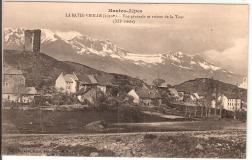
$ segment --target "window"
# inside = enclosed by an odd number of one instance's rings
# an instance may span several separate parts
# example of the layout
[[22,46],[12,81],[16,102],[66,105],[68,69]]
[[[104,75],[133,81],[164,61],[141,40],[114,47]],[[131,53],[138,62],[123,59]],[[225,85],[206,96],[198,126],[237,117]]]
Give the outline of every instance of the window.
[[19,82],[21,84],[24,82],[22,81],[24,80],[20,79]]
[[9,86],[9,84],[10,83],[6,82],[5,81],[4,86]]

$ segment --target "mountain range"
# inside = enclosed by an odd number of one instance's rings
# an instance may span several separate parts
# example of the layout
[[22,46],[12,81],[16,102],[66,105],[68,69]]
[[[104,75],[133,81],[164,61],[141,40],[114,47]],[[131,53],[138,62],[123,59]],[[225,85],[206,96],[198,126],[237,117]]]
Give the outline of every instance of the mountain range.
[[[158,78],[164,79],[168,84],[174,85],[191,79],[200,78],[208,78],[212,77],[215,79],[234,84],[238,83],[242,81],[242,76],[231,72],[227,70],[209,62],[201,56],[197,55],[192,56],[185,53],[171,51],[164,53],[155,53],[151,54],[137,53],[133,53],[116,45],[108,40],[101,40],[89,37],[75,31],[63,32],[46,29],[41,29],[41,51],[52,57],[62,61],[69,61],[83,64],[96,69],[107,72],[127,75],[138,78],[150,83],[155,79]],[[23,50],[25,28],[4,28],[4,49]],[[150,43],[145,45],[151,45]]]

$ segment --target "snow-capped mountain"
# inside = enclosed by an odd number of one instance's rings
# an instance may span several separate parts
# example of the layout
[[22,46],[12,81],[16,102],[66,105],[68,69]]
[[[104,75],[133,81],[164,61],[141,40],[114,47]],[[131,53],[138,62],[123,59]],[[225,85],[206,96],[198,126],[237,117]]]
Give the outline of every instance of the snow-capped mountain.
[[[220,80],[234,84],[241,80],[241,76],[236,75],[220,67],[210,63],[206,60],[198,55],[194,56],[191,56],[181,52],[172,52],[153,54],[144,54],[132,53],[119,47],[108,40],[99,40],[85,36],[78,32],[74,31],[64,32],[58,31],[54,31],[47,29],[41,29],[41,51],[55,58],[66,61],[71,61],[89,65],[89,66],[104,71],[125,74],[147,80],[149,82],[156,78],[164,78],[168,83],[173,84],[179,83],[191,79],[201,77],[213,77]],[[25,28],[19,28],[15,29],[9,28],[4,28],[4,49],[23,49]]]
[[[76,53],[81,55],[86,54],[96,54],[100,56],[109,56],[117,58],[119,58],[125,54],[126,52],[118,47],[107,40],[103,41],[84,36],[81,33],[73,31],[66,32],[54,31],[47,29],[41,29],[41,39],[42,47],[48,44],[60,41],[66,45],[71,45],[72,49],[76,50]],[[16,48],[18,49],[23,48],[24,40],[24,34],[25,28],[18,28],[14,29],[10,28],[6,28],[4,29],[5,47],[8,48]]]

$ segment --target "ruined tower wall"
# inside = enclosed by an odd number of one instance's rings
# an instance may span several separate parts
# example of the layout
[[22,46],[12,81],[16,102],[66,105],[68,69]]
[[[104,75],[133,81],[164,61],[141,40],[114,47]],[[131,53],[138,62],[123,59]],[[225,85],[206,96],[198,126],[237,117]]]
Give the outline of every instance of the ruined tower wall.
[[27,51],[36,52],[40,52],[41,36],[41,30],[26,30],[25,33],[25,37],[24,50]]
[[24,50],[27,51],[33,51],[33,39],[34,35],[33,37],[33,31],[31,30],[25,30],[25,37]]
[[41,30],[34,30],[34,34],[33,45],[33,52],[40,52],[41,38]]

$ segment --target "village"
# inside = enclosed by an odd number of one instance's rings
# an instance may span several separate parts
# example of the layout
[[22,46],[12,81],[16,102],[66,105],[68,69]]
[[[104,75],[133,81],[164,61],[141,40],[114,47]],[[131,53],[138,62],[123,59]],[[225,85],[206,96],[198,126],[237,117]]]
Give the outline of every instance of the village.
[[249,49],[249,3],[245,1],[240,3],[213,3],[131,2],[99,2],[91,3],[80,1],[66,3],[62,1],[57,2],[49,1],[30,2],[26,1],[16,2],[5,1],[3,6],[2,53],[2,67],[1,152],[3,159],[71,159],[128,158],[139,159],[137,158],[163,159],[176,158],[245,159],[250,157],[249,146],[250,132],[249,123],[249,72],[250,64]]
[[[236,112],[241,111],[246,112],[247,108],[246,103],[238,94],[226,95],[222,93],[218,93],[218,88],[210,84],[209,92],[201,96],[198,92],[191,93],[185,90],[178,90],[170,85],[164,85],[165,80],[158,78],[153,81],[153,84],[144,83],[138,86],[132,86],[122,90],[119,85],[105,81],[93,74],[89,74],[83,75],[76,72],[68,73],[60,73],[55,81],[53,86],[43,86],[44,89],[39,90],[34,86],[27,86],[25,75],[26,73],[22,70],[9,66],[4,66],[3,75],[3,101],[12,104],[18,104],[19,106],[34,105],[42,105],[46,106],[55,105],[75,105],[73,104],[85,105],[91,107],[103,107],[98,105],[105,104],[107,100],[123,103],[129,103],[136,107],[143,107],[147,108],[164,107],[169,104],[185,106],[185,115],[191,117],[193,112],[197,112],[197,106],[202,108],[201,114],[202,118],[204,114],[207,118],[213,111],[215,116],[223,117],[222,111],[233,112],[233,118],[236,119]],[[41,30],[25,30],[25,37],[24,51],[32,52],[35,54],[40,52]],[[212,78],[202,78],[202,81],[205,81]],[[243,85],[246,85],[246,79],[244,79]],[[8,106],[3,106],[4,108],[8,108]],[[198,115],[194,113],[195,117]],[[245,86],[239,86],[244,88]]]
[[[3,153],[7,155],[19,154],[38,155],[74,156],[109,157],[113,156],[136,157],[199,157],[204,157],[244,158],[246,149],[246,135],[245,131],[246,123],[247,102],[246,97],[247,81],[246,77],[241,85],[232,85],[214,79],[214,77],[198,78],[174,86],[167,84],[164,79],[157,77],[151,84],[142,80],[122,75],[100,72],[81,65],[58,61],[40,53],[41,37],[41,30],[26,30],[24,36],[24,47],[23,51],[6,50],[4,54],[5,62],[13,62],[3,64],[3,91],[2,95],[3,103],[2,109],[3,115]],[[182,155],[181,150],[185,151]]]

